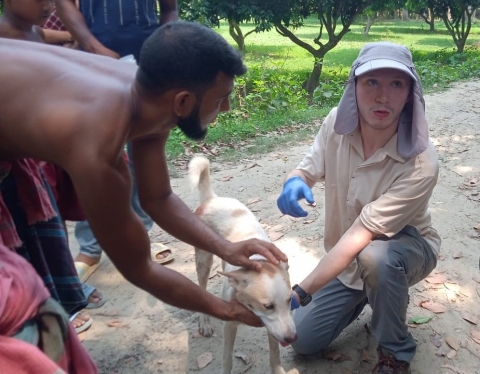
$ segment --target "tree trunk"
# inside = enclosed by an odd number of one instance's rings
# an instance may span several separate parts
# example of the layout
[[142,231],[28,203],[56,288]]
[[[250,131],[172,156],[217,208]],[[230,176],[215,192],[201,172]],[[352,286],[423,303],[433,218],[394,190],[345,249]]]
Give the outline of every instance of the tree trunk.
[[319,78],[320,78],[323,66],[323,59],[319,60],[317,60],[317,61],[314,65],[314,67],[306,83],[306,87],[305,88],[309,95],[312,96],[314,91],[319,84]]
[[430,28],[429,30],[430,32],[434,32],[435,30],[435,17],[434,10],[432,8],[428,8],[428,12],[430,21],[429,24]]
[[240,27],[236,21],[232,19],[229,19],[229,32],[231,36],[237,44],[239,51],[243,53],[245,52],[245,38],[242,31]]
[[409,21],[408,10],[404,8],[402,8],[402,21]]
[[363,34],[365,35],[363,36],[368,36],[369,32],[370,29],[373,24],[377,19],[377,17],[376,16],[371,18],[370,16],[367,16],[367,22],[364,28]]

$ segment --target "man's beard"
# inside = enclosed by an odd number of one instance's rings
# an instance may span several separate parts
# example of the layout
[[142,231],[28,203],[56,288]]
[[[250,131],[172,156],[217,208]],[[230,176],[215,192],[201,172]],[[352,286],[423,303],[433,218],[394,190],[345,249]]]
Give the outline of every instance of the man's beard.
[[201,125],[201,121],[199,115],[200,103],[198,103],[187,118],[179,118],[177,124],[183,133],[189,138],[195,140],[203,140],[207,133],[207,128],[203,129]]

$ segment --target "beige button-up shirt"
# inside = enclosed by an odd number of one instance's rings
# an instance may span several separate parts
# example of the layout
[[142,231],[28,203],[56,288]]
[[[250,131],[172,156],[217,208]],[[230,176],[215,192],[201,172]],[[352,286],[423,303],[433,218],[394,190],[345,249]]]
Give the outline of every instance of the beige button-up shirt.
[[[437,154],[434,146],[431,142],[426,150],[415,157],[407,158],[400,156],[397,150],[397,134],[393,136],[386,145],[365,161],[360,131],[358,127],[351,133],[346,135],[335,134],[333,127],[337,112],[335,107],[325,119],[311,149],[298,166],[309,178],[316,182],[325,182],[325,224],[324,243],[326,252],[330,251],[358,217],[366,228],[375,234],[392,237],[407,225],[415,226],[438,255],[441,241],[437,231],[433,228],[428,203],[438,178],[439,167]],[[361,290],[363,287],[356,259],[338,276],[339,280],[348,287]]]

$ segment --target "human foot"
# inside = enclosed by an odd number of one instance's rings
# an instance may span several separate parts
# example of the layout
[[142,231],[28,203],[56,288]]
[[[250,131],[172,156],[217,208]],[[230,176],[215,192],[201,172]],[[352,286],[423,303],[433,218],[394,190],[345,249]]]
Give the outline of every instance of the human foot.
[[87,309],[91,309],[98,308],[104,305],[106,301],[106,299],[103,294],[94,287],[86,283],[82,283],[82,290],[86,299],[87,299],[88,305],[84,308]]
[[70,317],[70,321],[76,332],[78,334],[88,329],[92,324],[92,320],[91,316],[85,313],[81,312],[77,312]]

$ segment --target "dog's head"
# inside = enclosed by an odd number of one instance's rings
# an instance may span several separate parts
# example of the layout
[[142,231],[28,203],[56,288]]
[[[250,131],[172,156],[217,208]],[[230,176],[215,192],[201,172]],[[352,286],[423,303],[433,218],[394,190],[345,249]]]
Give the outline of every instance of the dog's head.
[[290,304],[292,294],[288,272],[288,263],[281,262],[279,266],[275,266],[267,261],[262,261],[263,271],[259,272],[252,270],[241,269],[229,272],[218,272],[227,277],[230,285],[234,291],[233,297],[249,309],[261,319],[270,334],[284,346],[295,341],[297,337],[295,325],[293,321]]

